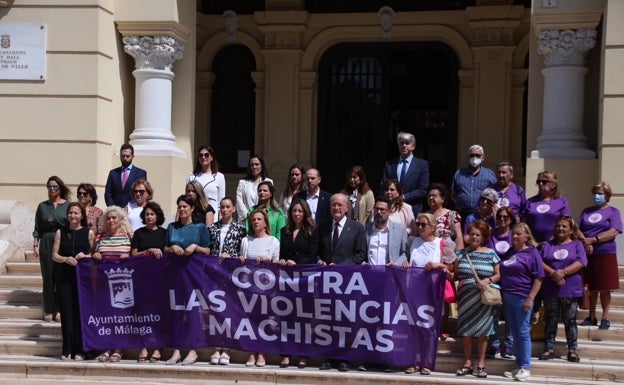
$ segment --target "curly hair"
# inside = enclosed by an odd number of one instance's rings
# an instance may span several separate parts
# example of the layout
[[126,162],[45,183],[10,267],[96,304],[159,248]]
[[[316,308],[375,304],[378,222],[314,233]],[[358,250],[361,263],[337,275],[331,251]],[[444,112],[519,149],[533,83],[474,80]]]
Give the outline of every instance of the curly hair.
[[130,224],[125,211],[119,206],[114,205],[106,208],[103,213],[102,217],[104,221],[103,225],[102,232],[106,234],[113,235],[109,226],[107,218],[110,213],[114,213],[117,215],[119,222],[119,231],[129,237],[132,233]]

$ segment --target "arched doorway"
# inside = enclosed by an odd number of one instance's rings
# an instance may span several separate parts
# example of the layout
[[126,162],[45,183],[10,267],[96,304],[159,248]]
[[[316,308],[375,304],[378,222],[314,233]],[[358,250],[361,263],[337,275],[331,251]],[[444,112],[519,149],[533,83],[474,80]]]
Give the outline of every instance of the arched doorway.
[[417,141],[416,155],[430,162],[431,181],[440,181],[448,184],[456,167],[458,92],[458,60],[451,48],[441,43],[429,42],[408,43],[362,43],[340,44],[329,49],[321,60],[319,69],[318,135],[317,144],[317,167],[322,171],[324,188],[329,191],[339,191],[344,183],[347,169],[354,164],[365,166],[370,185],[378,193],[382,169],[385,161],[397,155],[396,134],[401,131],[414,133]]
[[211,145],[216,149],[221,171],[228,173],[242,173],[246,170],[249,156],[254,153],[255,113],[255,85],[250,74],[257,69],[254,57],[250,50],[244,45],[235,44],[226,46],[215,55],[212,68],[215,75],[215,79],[212,89],[211,118]]

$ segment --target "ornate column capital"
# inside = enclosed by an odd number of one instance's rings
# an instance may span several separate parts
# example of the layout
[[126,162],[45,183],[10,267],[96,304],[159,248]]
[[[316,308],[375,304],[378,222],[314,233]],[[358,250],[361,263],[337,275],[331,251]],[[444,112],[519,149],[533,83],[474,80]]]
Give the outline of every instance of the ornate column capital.
[[184,45],[176,39],[172,37],[164,35],[158,35],[156,36],[125,36],[122,40],[124,44],[124,51],[135,59],[135,63],[136,69],[153,69],[171,72],[174,61],[182,58],[184,53]]
[[538,34],[538,53],[545,56],[545,66],[570,65],[584,65],[586,52],[595,46],[597,33],[595,29],[585,29],[567,29],[561,30],[557,29],[541,30]]

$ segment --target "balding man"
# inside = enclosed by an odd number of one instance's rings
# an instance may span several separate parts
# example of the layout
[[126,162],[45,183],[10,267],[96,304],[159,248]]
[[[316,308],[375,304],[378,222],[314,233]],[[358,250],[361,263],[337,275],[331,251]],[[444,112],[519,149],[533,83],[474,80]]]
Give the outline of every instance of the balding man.
[[321,177],[320,173],[317,169],[311,168],[306,173],[306,178],[308,186],[307,191],[302,191],[295,195],[295,197],[306,200],[310,208],[314,221],[318,228],[331,220],[330,209],[330,202],[331,194],[321,189],[320,190]]

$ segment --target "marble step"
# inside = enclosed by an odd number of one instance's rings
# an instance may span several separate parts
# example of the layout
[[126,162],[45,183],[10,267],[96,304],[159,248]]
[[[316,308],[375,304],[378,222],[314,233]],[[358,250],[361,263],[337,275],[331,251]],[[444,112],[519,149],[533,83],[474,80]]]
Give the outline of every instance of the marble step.
[[13,304],[15,305],[0,304],[0,319],[35,319],[40,320],[43,316],[43,305],[25,304]]
[[11,275],[15,274],[19,275],[23,274],[36,275],[41,275],[41,270],[40,266],[38,262],[8,262],[6,266],[7,266],[7,274]]
[[36,304],[41,305],[43,300],[42,288],[37,289],[33,288],[0,288],[0,304]]
[[42,286],[42,279],[41,275],[29,274],[5,274],[0,276],[0,288],[29,288],[40,289]]
[[47,336],[60,337],[61,335],[61,324],[58,322],[45,322],[41,320],[13,319],[0,319],[0,340],[4,336],[14,336],[30,338]]

